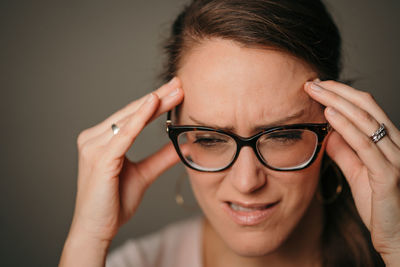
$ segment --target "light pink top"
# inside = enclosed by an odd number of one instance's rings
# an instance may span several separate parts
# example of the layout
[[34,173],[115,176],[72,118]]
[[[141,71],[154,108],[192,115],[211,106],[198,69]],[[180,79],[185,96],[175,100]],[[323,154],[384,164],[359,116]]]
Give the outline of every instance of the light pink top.
[[172,224],[155,233],[136,240],[130,240],[110,254],[107,259],[106,267],[195,267],[202,267],[202,229],[203,217],[197,217]]

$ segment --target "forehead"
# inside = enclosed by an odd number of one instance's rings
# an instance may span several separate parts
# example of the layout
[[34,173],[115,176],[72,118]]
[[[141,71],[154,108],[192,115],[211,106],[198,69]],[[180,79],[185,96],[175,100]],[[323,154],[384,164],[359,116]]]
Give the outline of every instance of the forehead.
[[286,53],[269,49],[259,49],[244,47],[232,41],[217,39],[206,41],[189,51],[183,58],[178,74],[181,80],[185,96],[181,111],[181,119],[185,120],[189,116],[195,117],[199,120],[216,124],[222,127],[246,125],[251,127],[253,123],[269,123],[305,109],[305,116],[313,110],[315,106],[320,106],[312,101],[304,91],[303,86],[306,81],[316,78],[316,73],[304,62]]

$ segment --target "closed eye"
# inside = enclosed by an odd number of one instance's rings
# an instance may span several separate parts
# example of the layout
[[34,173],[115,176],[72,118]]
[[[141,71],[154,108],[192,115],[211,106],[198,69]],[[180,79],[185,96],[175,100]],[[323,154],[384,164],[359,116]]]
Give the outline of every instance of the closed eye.
[[196,137],[196,140],[193,142],[199,144],[206,147],[215,146],[221,144],[227,143],[227,141],[223,139],[218,138],[204,137]]
[[276,132],[269,134],[267,139],[271,139],[282,142],[289,141],[301,140],[302,138],[303,131],[302,131],[296,130],[298,131],[288,131]]

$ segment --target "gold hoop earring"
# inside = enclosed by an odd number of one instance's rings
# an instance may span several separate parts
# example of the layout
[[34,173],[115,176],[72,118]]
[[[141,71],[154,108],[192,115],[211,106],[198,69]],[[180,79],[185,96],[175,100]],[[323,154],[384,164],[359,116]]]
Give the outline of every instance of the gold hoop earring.
[[[328,196],[328,197],[321,192],[325,190],[323,190],[322,181],[323,178],[321,178],[319,187],[317,195],[318,200],[323,204],[331,204],[336,201],[340,194],[342,193],[343,189],[343,175],[337,166],[333,162],[330,158],[329,161],[323,169],[321,177],[322,176],[326,176],[325,180],[331,178],[331,177],[336,178],[337,182],[336,188],[335,191],[332,196]],[[328,169],[332,169],[333,171],[333,175],[331,174],[329,175],[327,171]],[[328,174],[326,175],[323,174]]]
[[188,210],[196,210],[199,208],[195,205],[190,205],[186,204],[183,196],[181,192],[182,191],[182,187],[186,177],[186,173],[184,171],[179,177],[176,182],[175,189],[175,201],[177,204],[178,205]]

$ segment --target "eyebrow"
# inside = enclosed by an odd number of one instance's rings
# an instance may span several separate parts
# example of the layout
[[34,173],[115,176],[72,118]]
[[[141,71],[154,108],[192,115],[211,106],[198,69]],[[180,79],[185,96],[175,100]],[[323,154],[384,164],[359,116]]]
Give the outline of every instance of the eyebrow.
[[[302,117],[305,113],[305,109],[303,109],[293,114],[286,117],[267,124],[255,126],[255,130],[265,130],[265,129],[273,127],[287,124],[289,122]],[[199,121],[201,120],[196,119],[189,115],[189,119],[200,126],[200,125],[205,126],[211,127],[217,129],[228,131],[232,131],[236,128],[232,126],[219,126],[214,124],[210,124]]]

